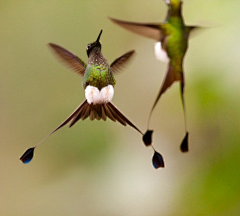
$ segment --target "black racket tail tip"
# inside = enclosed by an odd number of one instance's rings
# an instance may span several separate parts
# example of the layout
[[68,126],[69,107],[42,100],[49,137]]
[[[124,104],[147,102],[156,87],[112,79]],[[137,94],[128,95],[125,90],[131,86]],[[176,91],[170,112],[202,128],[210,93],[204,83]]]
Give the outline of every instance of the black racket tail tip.
[[30,147],[32,148],[27,149],[24,153],[20,158],[20,159],[24,164],[28,164],[33,159],[35,147]]

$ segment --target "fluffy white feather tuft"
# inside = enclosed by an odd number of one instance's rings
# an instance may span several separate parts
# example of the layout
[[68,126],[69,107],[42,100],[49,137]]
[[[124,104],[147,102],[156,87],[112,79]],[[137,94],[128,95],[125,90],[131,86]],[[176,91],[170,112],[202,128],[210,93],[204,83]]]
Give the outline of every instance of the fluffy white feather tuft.
[[98,88],[89,85],[89,86],[86,87],[85,92],[85,98],[86,98],[88,103],[91,104],[98,104],[107,103],[111,101],[113,97],[114,93],[114,89],[112,85],[109,85],[101,89],[101,91],[98,90]]
[[162,50],[161,42],[157,42],[157,44],[156,42],[154,48],[156,59],[164,62],[168,62],[169,60],[167,53],[163,48]]
[[107,103],[111,101],[113,97],[114,93],[114,89],[112,85],[109,85],[101,89],[100,93],[101,97],[101,101],[104,103]]
[[85,90],[85,98],[86,98],[88,103],[91,104],[91,103],[95,104],[99,103],[101,99],[100,97],[100,93],[98,89],[98,88],[88,85]]

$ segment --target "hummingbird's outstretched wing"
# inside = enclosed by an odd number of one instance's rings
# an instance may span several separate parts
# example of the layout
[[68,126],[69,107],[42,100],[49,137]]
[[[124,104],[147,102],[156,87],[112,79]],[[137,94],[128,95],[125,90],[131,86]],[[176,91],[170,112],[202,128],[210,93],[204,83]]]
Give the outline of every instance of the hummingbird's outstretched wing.
[[196,36],[197,35],[199,35],[197,34],[205,29],[207,29],[207,27],[199,26],[186,26],[188,33],[190,37],[189,36],[190,39]]
[[187,29],[189,33],[193,30],[203,28],[199,26],[186,26]]
[[119,57],[112,62],[110,66],[112,70],[112,72],[116,74],[117,73],[121,71],[119,70],[123,69],[121,68],[125,66],[128,61],[129,63],[129,61],[134,53],[135,53],[135,50],[132,50],[128,52]]
[[124,21],[108,17],[112,22],[128,30],[146,37],[154,39],[157,41],[160,41],[163,35],[163,33],[164,27],[163,29],[164,24],[162,23],[139,23]]
[[63,48],[62,47],[52,43],[49,43],[49,45],[54,51],[61,60],[64,60],[65,64],[66,62],[68,66],[80,75],[83,76],[85,72],[86,67],[86,63],[83,61],[78,57],[67,50]]

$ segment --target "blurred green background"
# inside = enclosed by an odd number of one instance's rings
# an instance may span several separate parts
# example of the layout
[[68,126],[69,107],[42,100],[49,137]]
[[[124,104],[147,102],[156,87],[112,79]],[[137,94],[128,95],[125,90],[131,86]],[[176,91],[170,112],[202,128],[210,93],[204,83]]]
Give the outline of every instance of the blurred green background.
[[240,51],[239,35],[240,1],[214,1],[184,0],[183,11],[186,23],[213,26],[204,30],[192,38],[185,62],[187,116],[190,134],[190,153],[182,154],[179,150],[179,143],[184,134],[184,124],[178,84],[174,84],[161,99],[153,114],[151,125],[154,129],[154,146],[164,155],[166,169],[155,170],[151,164],[152,150],[143,145],[140,135],[131,128],[110,121],[78,122],[71,130],[65,127],[49,138],[36,150],[34,159],[29,165],[23,165],[19,160],[20,155],[28,148],[34,145],[65,119],[79,104],[84,98],[80,77],[69,70],[57,60],[46,45],[50,42],[58,44],[73,52],[86,61],[87,57],[85,49],[87,44],[95,40],[100,30],[104,29],[101,40],[103,53],[110,62],[127,51],[136,48],[137,54],[129,66],[120,74],[116,76],[117,83],[113,102],[137,125],[145,131],[148,115],[166,71],[167,64],[156,61],[153,50],[154,41],[131,33],[116,26],[108,20],[107,16],[127,20],[143,22],[150,21],[155,22],[164,21],[167,9],[162,0],[71,0],[32,1],[0,0],[0,7],[0,91],[0,215],[37,215],[217,215],[240,215],[240,135],[239,131],[240,115],[239,55]]

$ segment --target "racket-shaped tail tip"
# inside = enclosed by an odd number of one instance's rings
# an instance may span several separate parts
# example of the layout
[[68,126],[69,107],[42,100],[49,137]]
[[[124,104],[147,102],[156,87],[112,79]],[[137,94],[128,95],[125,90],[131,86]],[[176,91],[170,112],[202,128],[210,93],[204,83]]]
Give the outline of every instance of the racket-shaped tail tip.
[[188,140],[189,135],[188,132],[187,132],[181,143],[180,148],[183,153],[188,152],[189,151]]
[[152,158],[152,163],[155,169],[162,168],[164,168],[165,167],[163,158],[161,154],[156,151],[154,151],[154,154]]
[[29,163],[32,159],[34,155],[34,151],[35,147],[33,147],[28,149],[27,149],[24,153],[20,158],[21,161],[25,164]]
[[146,146],[150,146],[152,143],[152,136],[153,130],[149,130],[143,135],[143,139],[142,137],[144,143]]

